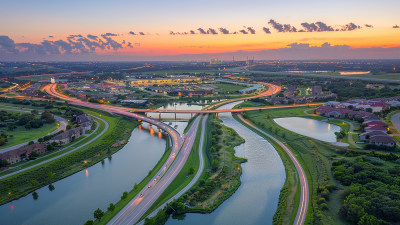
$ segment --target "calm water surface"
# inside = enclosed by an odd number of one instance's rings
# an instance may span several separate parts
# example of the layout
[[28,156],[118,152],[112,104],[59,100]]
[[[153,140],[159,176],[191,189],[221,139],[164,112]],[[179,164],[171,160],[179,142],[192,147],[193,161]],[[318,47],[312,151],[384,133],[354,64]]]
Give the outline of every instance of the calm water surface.
[[[239,135],[245,139],[245,143],[235,148],[235,156],[247,158],[248,162],[242,164],[243,172],[241,179],[242,183],[238,190],[227,200],[211,214],[187,214],[184,220],[178,220],[172,219],[168,220],[167,225],[183,224],[206,225],[244,225],[251,224],[258,225],[272,224],[272,219],[277,207],[279,194],[285,180],[285,172],[283,164],[278,154],[271,144],[235,120],[230,113],[222,113],[218,116],[223,120],[223,124],[234,129]],[[232,103],[220,107],[220,109],[228,109],[233,107],[236,103]]]
[[55,190],[51,191],[47,186],[36,191],[40,197],[35,201],[31,194],[7,204],[0,206],[0,224],[9,225],[19,225],[23,224],[32,225],[37,225],[50,224],[54,225],[63,224],[67,225],[82,224],[86,221],[93,218],[93,211],[100,207],[104,212],[109,204],[117,202],[124,191],[130,191],[133,187],[135,183],[139,183],[155,165],[161,157],[165,149],[165,139],[161,139],[156,135],[151,135],[147,130],[141,130],[137,128],[133,132],[129,142],[119,151],[113,155],[111,160],[105,159],[104,165],[100,162],[87,169],[54,183]]
[[288,117],[284,118],[280,118],[274,119],[276,123],[284,128],[299,134],[313,138],[323,141],[330,142],[336,142],[337,140],[335,132],[340,132],[341,128],[339,126],[321,121],[306,118],[296,117]]

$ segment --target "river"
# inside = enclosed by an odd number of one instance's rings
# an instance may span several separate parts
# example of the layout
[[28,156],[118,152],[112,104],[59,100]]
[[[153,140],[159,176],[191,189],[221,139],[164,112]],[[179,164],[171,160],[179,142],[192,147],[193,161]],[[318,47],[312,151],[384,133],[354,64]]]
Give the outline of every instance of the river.
[[[277,152],[271,144],[235,120],[230,113],[220,113],[219,116],[225,125],[234,129],[241,137],[245,139],[245,143],[235,147],[235,156],[247,158],[248,162],[242,164],[242,174],[241,178],[242,184],[236,192],[213,212],[209,214],[186,214],[185,219],[181,220],[169,219],[166,225],[179,225],[183,224],[204,225],[221,225],[225,224],[234,225],[254,224],[255,225],[265,225],[272,224],[273,216],[277,208],[280,191],[285,181],[285,168]],[[223,105],[218,109],[230,109],[239,102]]]
[[105,158],[104,163],[100,162],[86,169],[54,183],[55,189],[51,192],[47,186],[36,190],[39,196],[36,201],[31,194],[1,206],[0,207],[0,224],[15,225],[27,224],[32,225],[41,225],[46,224],[61,225],[82,224],[86,221],[93,218],[94,209],[101,208],[104,212],[109,204],[117,202],[124,191],[130,191],[133,187],[135,183],[139,183],[148,173],[153,168],[164,153],[166,141],[158,137],[156,134],[152,135],[146,130],[137,128],[133,131],[128,143],[119,151],[112,156],[111,160]]

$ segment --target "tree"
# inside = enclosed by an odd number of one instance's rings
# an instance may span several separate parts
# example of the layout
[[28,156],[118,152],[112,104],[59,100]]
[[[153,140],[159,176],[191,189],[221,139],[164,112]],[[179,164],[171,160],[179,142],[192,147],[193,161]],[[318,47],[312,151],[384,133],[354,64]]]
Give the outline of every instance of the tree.
[[368,214],[364,214],[366,215],[362,216],[360,220],[357,224],[358,225],[378,225],[379,223],[378,219],[374,216]]
[[112,203],[110,203],[108,209],[107,207],[108,211],[113,211],[115,209],[115,205]]
[[127,192],[123,192],[123,195],[121,196],[121,200],[124,199],[126,199],[128,195],[128,193]]
[[189,175],[193,175],[195,171],[196,170],[192,167],[190,167],[189,171]]
[[93,225],[94,223],[94,221],[93,220],[89,220],[87,221],[86,221],[84,225]]
[[99,208],[95,210],[94,213],[94,219],[95,217],[98,221],[99,220],[104,216],[104,212]]
[[2,159],[1,161],[0,159],[0,168],[3,167],[7,167],[9,164],[7,160]]

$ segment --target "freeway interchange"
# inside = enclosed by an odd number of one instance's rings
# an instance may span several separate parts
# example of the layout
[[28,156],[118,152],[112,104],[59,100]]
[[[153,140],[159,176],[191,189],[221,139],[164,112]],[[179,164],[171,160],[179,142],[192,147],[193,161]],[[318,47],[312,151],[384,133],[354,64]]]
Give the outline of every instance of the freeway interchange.
[[[47,93],[53,96],[69,102],[72,104],[102,110],[138,120],[147,122],[158,127],[168,133],[172,142],[172,149],[169,157],[161,168],[156,174],[137,195],[112,219],[107,223],[112,225],[123,224],[136,224],[139,220],[165,190],[178,174],[184,166],[193,146],[201,119],[203,118],[203,114],[228,112],[237,113],[245,111],[264,109],[283,108],[313,105],[320,105],[320,103],[282,106],[256,107],[248,108],[219,110],[211,109],[227,103],[242,100],[267,96],[281,92],[281,87],[267,83],[260,83],[269,89],[257,95],[253,96],[227,100],[210,106],[202,110],[162,110],[140,109],[133,109],[122,107],[96,104],[88,102],[84,102],[57,92],[56,89],[57,84],[48,84],[44,89]],[[134,113],[134,112],[178,113],[197,113],[201,115],[196,118],[188,132],[183,137],[173,128],[158,120]],[[295,165],[299,175],[300,179],[301,197],[298,212],[295,221],[295,225],[300,225],[304,224],[307,211],[309,198],[308,191],[308,183],[303,169],[296,158],[284,144],[274,139],[288,154]],[[240,117],[246,124],[256,129],[255,127]]]

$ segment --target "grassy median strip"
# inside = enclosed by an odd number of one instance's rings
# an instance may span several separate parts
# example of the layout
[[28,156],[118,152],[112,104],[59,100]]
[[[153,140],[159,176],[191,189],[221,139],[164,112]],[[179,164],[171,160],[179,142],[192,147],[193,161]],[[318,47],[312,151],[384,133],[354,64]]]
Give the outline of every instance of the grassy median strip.
[[201,132],[202,128],[202,120],[200,120],[198,130],[196,134],[196,138],[193,145],[192,149],[185,164],[181,170],[175,178],[171,183],[154,203],[149,209],[141,218],[139,221],[143,219],[152,212],[171,198],[181,190],[187,185],[188,185],[193,178],[199,168],[199,158],[198,149],[200,141]]
[[[112,145],[119,140],[128,140],[133,129],[137,126],[137,122],[120,117],[112,117],[105,113],[100,116],[109,122],[110,126],[109,128],[102,137],[96,140],[79,150],[60,158],[50,162],[4,179],[0,180],[0,203],[3,204],[23,196],[39,188],[71,175],[98,162],[107,157],[109,157],[124,146],[112,147]],[[93,115],[98,113],[95,111],[86,111]]]
[[167,221],[171,214],[175,217],[179,217],[186,213],[192,213],[196,212],[203,213],[209,213],[214,210],[234,193],[241,184],[240,177],[242,171],[240,164],[246,161],[246,159],[235,157],[234,147],[245,141],[232,129],[226,126],[220,125],[220,120],[213,115],[209,115],[207,122],[206,133],[205,139],[206,143],[202,152],[205,154],[205,168],[200,178],[190,190],[176,200],[170,203],[163,209],[157,212],[156,216],[152,218],[146,218],[145,225],[156,224],[158,225],[163,224]]

